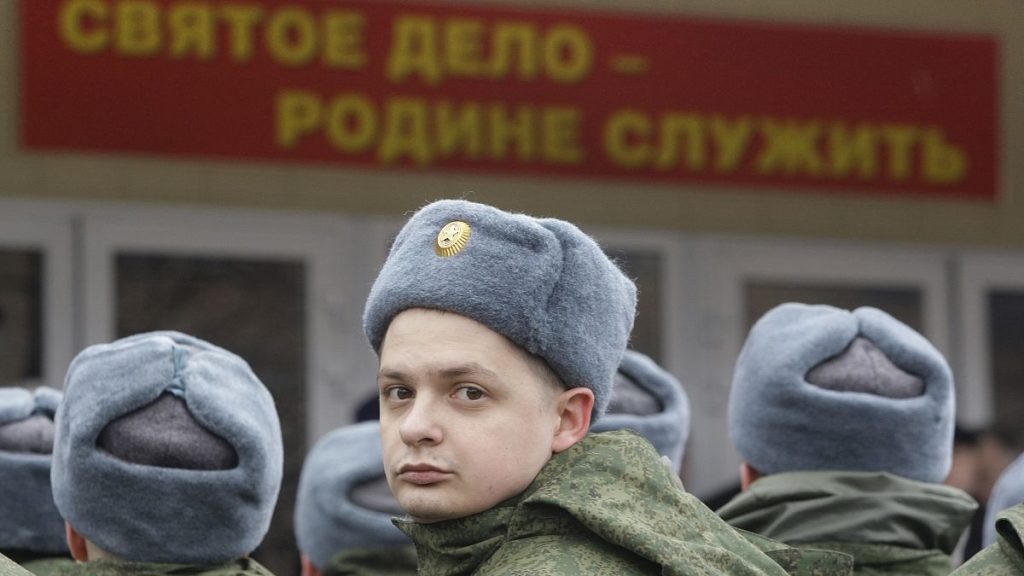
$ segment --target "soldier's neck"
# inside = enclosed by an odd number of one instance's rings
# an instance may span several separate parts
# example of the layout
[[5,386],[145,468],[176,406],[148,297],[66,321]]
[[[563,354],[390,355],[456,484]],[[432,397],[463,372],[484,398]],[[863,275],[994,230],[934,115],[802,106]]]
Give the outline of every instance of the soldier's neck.
[[87,539],[86,542],[87,556],[86,561],[107,560],[123,561],[123,559],[100,548]]

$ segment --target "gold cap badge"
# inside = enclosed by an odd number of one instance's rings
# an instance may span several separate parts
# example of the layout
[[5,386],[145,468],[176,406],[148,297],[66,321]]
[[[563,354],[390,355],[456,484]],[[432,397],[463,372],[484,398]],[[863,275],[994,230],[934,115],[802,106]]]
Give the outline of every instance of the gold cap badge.
[[447,257],[455,255],[462,251],[468,243],[471,233],[471,228],[467,223],[460,221],[454,221],[445,225],[438,234],[435,247],[436,254],[443,257]]

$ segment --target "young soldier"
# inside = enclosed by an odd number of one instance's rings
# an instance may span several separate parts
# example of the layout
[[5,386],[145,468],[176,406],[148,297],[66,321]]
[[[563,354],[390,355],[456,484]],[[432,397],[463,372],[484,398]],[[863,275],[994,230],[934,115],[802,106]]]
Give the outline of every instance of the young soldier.
[[65,521],[70,552],[79,563],[54,573],[99,576],[184,574],[205,575],[270,575],[268,571],[247,556],[263,539],[269,525],[282,477],[282,446],[280,426],[272,397],[244,360],[222,348],[177,332],[153,332],[87,348],[72,361],[67,374],[63,401],[57,413],[52,482],[55,501]]
[[606,409],[614,376],[631,331],[635,307],[635,287],[589,237],[567,222],[507,213],[488,206],[462,201],[439,201],[418,211],[400,232],[366,302],[364,329],[380,359],[381,429],[385,469],[392,491],[409,517],[397,524],[416,544],[421,575],[700,574],[781,574],[785,572],[686,492],[649,443],[627,430],[587,435],[590,425]]
[[830,549],[853,555],[856,573],[937,575],[951,572],[949,557],[976,507],[975,502],[961,490],[940,484],[950,470],[954,416],[953,378],[943,357],[924,337],[880,310],[864,307],[851,312],[828,306],[785,304],[770,311],[754,325],[737,362],[729,408],[730,434],[742,459],[741,480],[745,491],[717,512],[730,524],[794,546]]
[[370,421],[338,429],[321,438],[306,457],[301,474],[295,510],[295,527],[298,546],[301,556],[303,576],[415,576],[417,567],[414,547],[410,539],[393,525],[391,518],[401,513],[387,485],[382,460],[379,422]]
[[55,563],[71,562],[64,533],[64,523],[53,501],[50,478],[54,430],[53,418],[62,397],[58,391],[44,386],[32,391],[22,388],[0,388],[0,552],[33,571]]

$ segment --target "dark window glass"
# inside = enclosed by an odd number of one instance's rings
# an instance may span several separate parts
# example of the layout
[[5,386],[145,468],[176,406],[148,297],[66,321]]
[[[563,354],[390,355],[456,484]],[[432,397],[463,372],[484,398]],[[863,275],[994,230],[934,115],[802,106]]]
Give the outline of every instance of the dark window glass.
[[0,250],[0,386],[38,384],[42,377],[43,336],[42,321],[42,266],[43,258],[41,252],[28,250]]
[[1024,291],[992,291],[988,296],[992,376],[995,412],[995,428],[1019,450],[1024,448],[1024,389],[1021,384],[1024,380]]

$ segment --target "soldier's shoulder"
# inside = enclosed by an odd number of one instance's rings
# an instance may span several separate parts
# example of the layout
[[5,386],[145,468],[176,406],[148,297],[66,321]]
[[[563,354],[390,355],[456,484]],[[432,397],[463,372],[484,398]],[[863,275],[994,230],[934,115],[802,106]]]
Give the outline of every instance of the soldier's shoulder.
[[[68,558],[48,558],[28,561],[21,564],[24,569],[36,576],[59,576],[66,574],[74,573],[76,562]],[[6,574],[1,571],[0,574]]]
[[999,513],[996,518],[997,530],[1001,535],[1009,532],[1017,535],[1016,541],[1021,541],[1024,534],[1024,504],[1018,504]]
[[272,572],[258,562],[250,558],[243,558],[221,566],[211,567],[195,573],[198,575],[205,576],[275,576]]
[[537,536],[508,541],[475,572],[475,576],[560,576],[566,574],[613,574],[627,576],[659,573],[659,567],[627,550],[584,532],[579,534],[565,534]]
[[999,543],[995,543],[984,549],[953,572],[951,576],[1005,576],[1024,575],[1020,565],[1016,565],[1005,553],[1001,548]]
[[355,549],[343,551],[334,557],[327,568],[321,572],[325,576],[417,576],[417,558],[414,546],[408,546],[374,549]]

